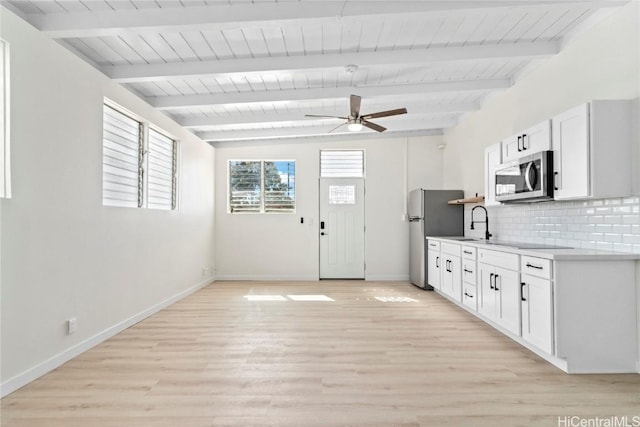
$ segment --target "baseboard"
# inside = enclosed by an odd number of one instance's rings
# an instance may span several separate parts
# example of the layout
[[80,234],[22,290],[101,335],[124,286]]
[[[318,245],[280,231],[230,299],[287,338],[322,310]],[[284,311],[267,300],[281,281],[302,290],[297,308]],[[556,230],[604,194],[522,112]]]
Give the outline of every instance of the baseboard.
[[133,316],[128,318],[85,340],[54,356],[45,361],[2,383],[0,387],[0,396],[4,397],[51,371],[77,356],[139,322],[163,309],[197,291],[207,285],[213,282],[213,277],[210,277],[187,289]]
[[408,275],[367,275],[365,279],[365,280],[370,281],[399,281],[408,282],[410,279]]
[[320,279],[316,276],[302,275],[303,276],[291,275],[292,276],[284,275],[273,275],[275,276],[267,275],[216,275],[216,280],[219,281],[317,281]]

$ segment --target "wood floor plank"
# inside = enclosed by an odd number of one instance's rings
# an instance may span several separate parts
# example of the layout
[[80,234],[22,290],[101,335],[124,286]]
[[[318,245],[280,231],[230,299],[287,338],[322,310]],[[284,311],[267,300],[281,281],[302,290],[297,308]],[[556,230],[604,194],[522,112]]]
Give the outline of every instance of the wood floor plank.
[[[342,427],[505,426],[556,426],[558,416],[640,416],[640,375],[568,375],[431,291],[427,293],[403,282],[324,281],[320,282],[217,282],[128,329],[1,400],[1,426],[6,427],[122,427],[223,427]],[[248,301],[245,295],[326,295],[335,301]],[[376,296],[399,296],[413,298],[416,302],[380,302]]]

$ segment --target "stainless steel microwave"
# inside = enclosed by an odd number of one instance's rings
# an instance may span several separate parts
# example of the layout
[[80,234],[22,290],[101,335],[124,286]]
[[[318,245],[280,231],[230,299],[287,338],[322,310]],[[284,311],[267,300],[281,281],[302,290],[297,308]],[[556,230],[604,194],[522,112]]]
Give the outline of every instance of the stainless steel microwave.
[[543,151],[519,159],[515,161],[501,165],[495,169],[495,188],[496,200],[502,202],[531,202],[548,200],[553,199],[553,151]]

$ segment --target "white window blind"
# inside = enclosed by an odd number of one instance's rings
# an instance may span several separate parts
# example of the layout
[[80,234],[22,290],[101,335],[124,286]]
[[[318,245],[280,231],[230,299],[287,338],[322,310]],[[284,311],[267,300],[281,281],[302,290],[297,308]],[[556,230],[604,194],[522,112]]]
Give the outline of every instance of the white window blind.
[[142,207],[142,166],[142,123],[104,104],[103,117],[103,204],[108,206],[137,207]]
[[264,212],[295,212],[295,161],[264,161]]
[[170,210],[175,208],[176,180],[176,141],[153,129],[149,129],[148,138],[147,199],[147,207],[157,209]]
[[0,39],[0,197],[11,197],[10,174],[10,158],[9,119],[9,49],[8,44],[4,41]]
[[295,161],[237,161],[231,160],[229,164],[229,213],[284,213],[295,212]]
[[321,150],[320,155],[320,165],[321,177],[333,178],[350,177],[364,177],[364,150]]
[[262,182],[261,161],[229,161],[229,181],[230,179],[229,209],[231,213],[254,212],[261,212],[261,188]]

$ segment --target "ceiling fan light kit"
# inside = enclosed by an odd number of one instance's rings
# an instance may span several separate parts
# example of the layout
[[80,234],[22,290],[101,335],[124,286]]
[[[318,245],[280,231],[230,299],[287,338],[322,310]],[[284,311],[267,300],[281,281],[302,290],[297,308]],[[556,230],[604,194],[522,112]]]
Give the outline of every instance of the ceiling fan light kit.
[[350,95],[350,113],[348,117],[324,115],[312,115],[308,114],[304,117],[327,118],[335,118],[347,121],[328,132],[330,133],[347,124],[347,129],[352,132],[357,132],[362,130],[363,126],[378,132],[384,132],[386,128],[375,123],[368,121],[369,119],[393,116],[407,113],[406,108],[402,108],[379,112],[360,115],[360,111],[361,97],[357,95]]
[[361,122],[359,121],[354,120],[354,121],[348,123],[347,126],[348,130],[352,132],[357,132],[362,130],[363,126]]

